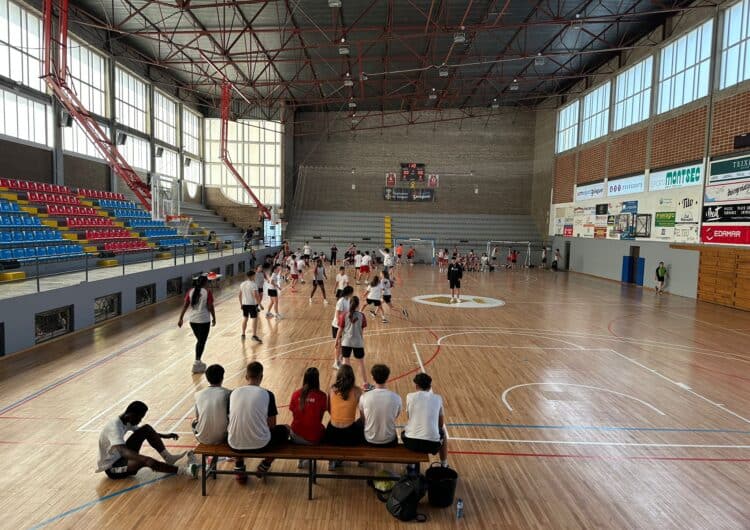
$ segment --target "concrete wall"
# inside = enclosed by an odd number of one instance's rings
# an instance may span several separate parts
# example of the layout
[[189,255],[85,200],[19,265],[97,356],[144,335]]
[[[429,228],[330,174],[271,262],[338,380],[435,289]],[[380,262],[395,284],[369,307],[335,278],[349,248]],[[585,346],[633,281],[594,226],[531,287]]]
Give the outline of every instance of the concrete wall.
[[[35,314],[70,305],[74,305],[74,331],[94,326],[94,302],[96,298],[115,293],[121,293],[121,314],[126,314],[135,310],[135,288],[156,283],[156,303],[166,299],[166,280],[182,276],[184,282],[189,282],[193,275],[219,267],[223,274],[228,264],[234,264],[234,272],[238,275],[238,263],[246,261],[246,271],[249,254],[245,253],[209,260],[123,276],[90,282],[84,282],[68,287],[12,298],[0,300],[0,317],[5,330],[5,353],[12,353],[35,346]],[[265,249],[256,252],[256,260],[260,262],[274,249]],[[49,347],[56,348],[53,341]]]
[[550,192],[552,188],[555,162],[554,152],[555,142],[556,110],[540,110],[536,111],[533,171],[530,212],[533,218],[539,233],[546,235],[548,231],[550,208]]
[[565,262],[565,243],[570,241],[570,270],[617,281],[621,280],[622,256],[630,255],[630,246],[640,246],[640,257],[645,258],[644,286],[651,288],[655,286],[654,272],[660,260],[664,262],[669,271],[669,275],[666,288],[670,293],[692,298],[697,298],[697,288],[700,253],[696,251],[670,248],[670,243],[657,242],[577,238],[564,238],[557,236],[553,238],[552,249],[559,248],[563,257],[561,267]]
[[110,191],[110,170],[108,165],[91,159],[70,155],[64,155],[64,166],[65,184],[72,187],[78,187],[97,190]]
[[0,139],[0,177],[33,181],[47,183],[52,183],[52,150],[33,146],[18,142]]
[[[340,210],[344,204],[349,209],[370,212],[529,214],[534,160],[535,114],[532,110],[499,110],[492,118],[462,119],[438,123],[407,125],[402,114],[391,114],[386,119],[386,125],[394,125],[385,129],[326,134],[326,125],[329,120],[340,118],[336,113],[301,113],[297,115],[297,135],[294,146],[295,170],[303,174],[296,186],[303,193],[302,202],[297,202],[303,209]],[[400,203],[382,200],[386,172],[399,172],[401,162],[425,163],[427,172],[441,175],[436,203]],[[444,110],[441,117],[448,119],[461,117],[458,111]],[[417,113],[414,119],[418,121],[427,116]],[[431,111],[429,118],[434,120],[435,114]]]

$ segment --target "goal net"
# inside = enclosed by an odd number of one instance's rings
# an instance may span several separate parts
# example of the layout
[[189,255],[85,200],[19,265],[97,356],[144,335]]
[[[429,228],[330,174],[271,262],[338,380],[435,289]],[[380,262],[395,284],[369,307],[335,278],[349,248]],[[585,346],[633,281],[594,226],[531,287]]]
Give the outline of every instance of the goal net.
[[177,179],[159,174],[154,174],[151,181],[152,203],[152,219],[157,220],[166,220],[169,218],[180,216],[180,187]]
[[514,252],[517,252],[516,267],[530,267],[532,263],[532,251],[531,242],[527,241],[512,241],[492,240],[487,242],[486,251],[492,265],[498,268],[503,268],[509,263],[508,256]]
[[431,239],[397,237],[394,240],[394,246],[403,245],[403,255],[402,259],[405,263],[410,248],[414,248],[415,252],[413,263],[420,263],[434,265],[436,253],[436,245],[435,240]]

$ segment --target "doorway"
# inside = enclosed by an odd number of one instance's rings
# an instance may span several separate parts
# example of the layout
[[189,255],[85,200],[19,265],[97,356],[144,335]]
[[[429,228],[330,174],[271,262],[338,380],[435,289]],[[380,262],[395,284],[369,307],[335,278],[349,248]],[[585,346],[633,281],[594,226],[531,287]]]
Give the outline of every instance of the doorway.
[[639,260],[640,256],[640,246],[631,245],[630,248],[629,259],[630,257],[630,266],[629,270],[628,283],[637,283],[638,269]]
[[566,240],[564,250],[565,251],[564,256],[564,270],[569,270],[570,268],[571,246],[571,242]]

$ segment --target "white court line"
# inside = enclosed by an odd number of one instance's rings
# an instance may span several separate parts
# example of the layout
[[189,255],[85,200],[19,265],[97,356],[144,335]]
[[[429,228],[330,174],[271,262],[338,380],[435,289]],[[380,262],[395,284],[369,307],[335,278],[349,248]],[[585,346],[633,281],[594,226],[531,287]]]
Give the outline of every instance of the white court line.
[[[480,334],[500,334],[513,335],[530,336],[539,338],[540,336],[526,332],[511,332],[498,330],[494,331],[487,330],[485,331],[463,331],[441,336],[436,343],[439,345],[443,345],[443,340],[450,337],[459,335]],[[555,341],[570,345],[576,349],[581,350],[584,348],[575,343],[552,337],[544,337],[550,340]],[[445,345],[450,347],[450,344]]]
[[515,385],[505,390],[502,394],[501,398],[506,407],[509,411],[513,411],[507,400],[507,396],[513,389],[529,386],[543,386],[547,385],[556,386],[567,386],[595,390],[616,395],[636,401],[658,413],[661,415],[666,416],[666,414],[659,409],[647,402],[630,395],[604,388],[587,385],[569,383],[541,382],[536,383],[528,383]]
[[750,419],[744,417],[730,410],[722,404],[717,403],[706,397],[692,390],[685,385],[674,380],[639,362],[631,358],[612,349],[611,352],[630,362],[671,383],[685,391],[715,406],[720,409],[745,422],[750,424]]
[[418,363],[420,367],[420,371],[425,374],[425,368],[418,350],[417,344],[413,343],[412,346],[417,359]]
[[680,318],[701,323],[724,331],[727,331],[750,337],[750,334],[736,329],[728,328],[706,321],[694,318],[671,311],[663,311],[667,314],[676,316]]
[[[451,343],[449,344],[442,344],[441,347],[451,348],[455,347],[472,348],[508,349],[528,349],[551,350],[562,350],[585,351],[609,351],[611,348],[592,348],[570,347],[552,347],[530,346],[514,346],[492,345],[460,344],[455,344]],[[417,346],[438,346],[434,343],[412,343]]]
[[698,448],[721,449],[750,449],[750,445],[726,445],[704,444],[683,444],[661,443],[616,442],[582,441],[552,440],[533,440],[517,439],[483,438],[453,437],[452,441],[491,442],[489,443],[541,444],[568,445],[597,446],[626,447],[652,447],[675,448]]

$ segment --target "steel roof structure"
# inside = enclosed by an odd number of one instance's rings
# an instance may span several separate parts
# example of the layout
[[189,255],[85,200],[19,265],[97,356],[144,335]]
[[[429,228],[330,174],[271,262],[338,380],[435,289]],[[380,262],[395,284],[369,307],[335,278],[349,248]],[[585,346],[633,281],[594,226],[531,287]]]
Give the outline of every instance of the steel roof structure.
[[145,63],[168,70],[179,83],[211,107],[218,108],[222,84],[230,81],[246,106],[267,117],[278,116],[278,109],[383,113],[484,107],[513,106],[533,107],[566,90],[633,45],[674,15],[715,5],[711,3],[690,3],[683,0],[422,0],[70,0],[85,23],[138,50]]

